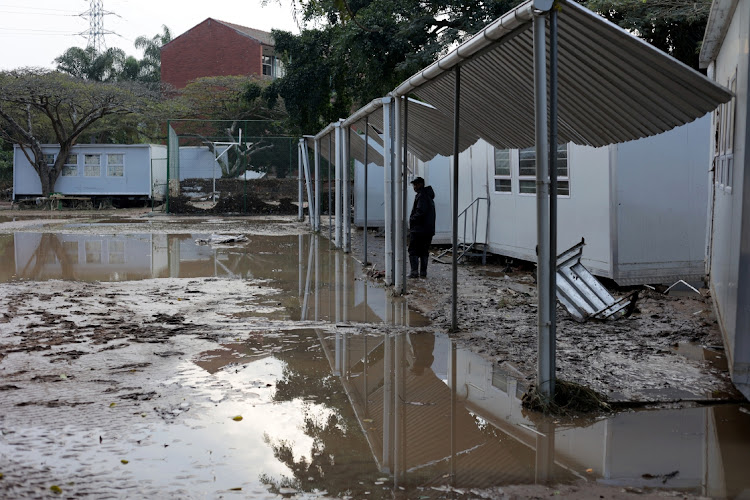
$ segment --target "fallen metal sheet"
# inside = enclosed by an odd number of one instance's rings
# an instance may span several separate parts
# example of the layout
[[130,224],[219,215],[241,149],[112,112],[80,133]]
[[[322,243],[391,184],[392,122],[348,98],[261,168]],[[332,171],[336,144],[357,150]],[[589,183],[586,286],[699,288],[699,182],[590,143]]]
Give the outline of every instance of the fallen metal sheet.
[[637,291],[618,300],[613,297],[607,290],[580,262],[585,242],[583,238],[580,242],[558,256],[557,263],[557,298],[577,321],[582,322],[590,318],[603,319],[616,318],[630,315],[634,309],[638,296]]

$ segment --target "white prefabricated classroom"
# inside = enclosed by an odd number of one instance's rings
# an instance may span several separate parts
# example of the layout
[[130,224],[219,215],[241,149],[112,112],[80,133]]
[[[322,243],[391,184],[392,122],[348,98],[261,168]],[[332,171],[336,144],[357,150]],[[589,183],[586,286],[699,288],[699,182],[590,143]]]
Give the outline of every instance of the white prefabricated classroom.
[[[167,185],[167,155],[166,146],[147,144],[128,145],[102,144],[83,144],[73,146],[61,173],[52,191],[66,195],[97,196],[121,196],[162,199],[166,193]],[[17,144],[14,148],[13,179],[13,198],[33,196],[38,196],[42,194],[41,182],[36,171]],[[42,149],[48,164],[52,165],[60,149],[59,145],[43,145]]]
[[[710,115],[657,136],[599,148],[571,144],[561,145],[558,151],[558,252],[562,251],[585,239],[582,263],[594,274],[613,279],[620,285],[665,283],[671,284],[680,279],[696,282],[704,279],[707,217]],[[471,206],[458,220],[458,241],[485,243],[490,253],[536,262],[536,232],[535,159],[533,150],[498,150],[482,139],[459,155],[459,212]],[[451,235],[452,157],[437,156],[428,162],[410,161],[410,175],[423,177],[434,188],[437,217],[434,243],[448,243]],[[383,191],[383,168],[371,162],[368,174],[368,227],[384,226]],[[355,161],[355,225],[363,226],[364,170],[362,164]],[[409,208],[414,194],[409,192]]]
[[750,74],[750,56],[747,51],[750,41],[750,0],[715,0],[712,5],[700,56],[701,65],[707,68],[709,77],[730,89],[735,95],[731,102],[722,105],[713,114],[713,126],[711,136],[711,174],[708,265],[710,286],[717,316],[724,340],[733,381],[746,397],[750,398],[750,171],[750,131],[748,127]]

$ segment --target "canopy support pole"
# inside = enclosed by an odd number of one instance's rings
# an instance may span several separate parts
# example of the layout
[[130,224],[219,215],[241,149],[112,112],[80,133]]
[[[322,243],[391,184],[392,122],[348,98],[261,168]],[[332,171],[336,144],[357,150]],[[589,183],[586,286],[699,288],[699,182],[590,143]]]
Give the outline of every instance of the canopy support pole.
[[459,140],[460,124],[459,120],[460,100],[460,65],[457,65],[454,70],[455,74],[454,99],[454,125],[453,148],[453,178],[452,201],[452,296],[451,319],[451,332],[458,332],[457,306],[457,276],[458,254],[458,205],[459,171]]
[[557,196],[558,190],[557,177],[558,121],[558,25],[557,10],[553,8],[549,15],[550,27],[549,86],[550,105],[549,130],[549,147],[550,205],[550,247],[549,264],[550,268],[549,297],[550,305],[549,352],[550,366],[547,375],[549,382],[549,394],[554,397],[555,390],[556,366],[556,302],[557,256]]
[[550,401],[553,394],[554,362],[552,355],[552,340],[550,334],[550,296],[548,287],[551,282],[550,254],[549,170],[548,157],[549,153],[547,119],[547,90],[545,30],[546,17],[537,15],[533,21],[534,53],[535,132],[536,152],[536,197],[537,219],[537,279],[538,301],[538,342],[537,389],[542,397]]
[[[304,221],[303,200],[303,178],[302,149],[301,144],[304,139],[300,139],[298,145],[298,221]],[[214,170],[214,197],[215,195],[215,168]]]
[[368,264],[368,255],[367,251],[368,235],[368,177],[369,169],[368,160],[369,138],[369,114],[365,118],[365,134],[364,163],[364,223],[363,240],[364,238],[363,247],[363,263],[366,267]]
[[392,207],[392,117],[391,109],[392,107],[392,97],[385,97],[383,100],[383,122],[384,144],[383,159],[384,157],[384,196],[385,200],[384,207],[385,237],[385,272],[384,281],[386,286],[393,285],[393,277],[392,260],[393,256],[392,235],[393,226]]
[[402,242],[404,238],[402,221],[403,217],[402,211],[403,207],[400,199],[403,188],[402,181],[403,177],[402,173],[403,165],[401,156],[402,134],[402,112],[401,114],[402,103],[401,98],[397,97],[393,100],[394,134],[393,149],[395,160],[393,164],[393,190],[394,194],[393,203],[394,209],[393,213],[395,237],[393,241],[394,247],[394,293],[401,293],[403,288],[403,247]]
[[342,248],[342,239],[341,214],[342,210],[341,203],[341,176],[342,150],[341,130],[340,123],[336,123],[334,126],[335,139],[335,208],[334,212],[335,222],[335,231],[334,244],[335,248]]
[[315,211],[314,220],[314,231],[320,233],[321,211],[321,188],[320,165],[320,140],[315,138],[314,143],[315,164],[314,162],[315,188],[315,194],[314,198],[315,202],[314,213]]
[[403,236],[401,241],[402,249],[402,282],[403,284],[401,292],[403,296],[407,293],[407,254],[408,218],[409,217],[407,205],[407,199],[409,186],[407,177],[408,173],[408,152],[407,148],[408,144],[408,96],[403,96],[403,103],[404,118],[403,129],[403,159],[402,192],[402,219],[400,223],[402,226],[402,232]]
[[343,248],[345,253],[351,253],[351,199],[350,164],[351,135],[349,126],[344,126],[341,131],[342,137],[342,150],[343,154],[342,167],[342,182],[343,186],[342,195],[342,201],[343,209],[342,213],[343,219],[342,223],[343,231]]
[[333,153],[332,140],[332,136],[330,132],[328,135],[328,204],[328,212],[329,240],[329,244],[333,239],[332,230],[333,232],[332,209],[332,197],[331,182],[332,164],[334,160]]

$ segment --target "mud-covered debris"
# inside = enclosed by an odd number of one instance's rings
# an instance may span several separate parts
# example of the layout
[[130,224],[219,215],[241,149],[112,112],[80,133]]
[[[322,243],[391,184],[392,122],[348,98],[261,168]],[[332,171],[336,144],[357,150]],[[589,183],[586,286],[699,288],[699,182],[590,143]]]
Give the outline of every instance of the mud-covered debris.
[[196,243],[200,245],[215,244],[228,244],[232,243],[245,242],[249,240],[246,236],[238,234],[232,235],[226,235],[212,234],[209,238],[203,239],[196,239]]
[[536,385],[532,385],[522,398],[522,406],[527,409],[554,415],[571,415],[575,414],[608,411],[612,410],[606,397],[590,388],[576,383],[558,379],[555,383],[555,392],[552,402],[538,392]]

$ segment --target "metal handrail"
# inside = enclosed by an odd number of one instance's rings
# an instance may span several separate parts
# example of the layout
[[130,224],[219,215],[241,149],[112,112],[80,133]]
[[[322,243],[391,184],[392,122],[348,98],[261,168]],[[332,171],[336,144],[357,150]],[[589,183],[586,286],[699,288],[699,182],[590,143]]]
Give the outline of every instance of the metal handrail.
[[[472,227],[473,236],[472,239],[472,243],[465,247],[458,257],[458,261],[476,244],[479,216],[479,203],[484,199],[487,203],[488,213],[489,211],[489,204],[490,202],[489,197],[477,197],[461,212],[458,214],[457,221],[464,215],[464,225],[462,242],[466,245],[467,222],[468,218],[467,213],[471,208],[474,221]],[[483,263],[486,258],[486,242],[487,234],[485,234],[484,252]]]

